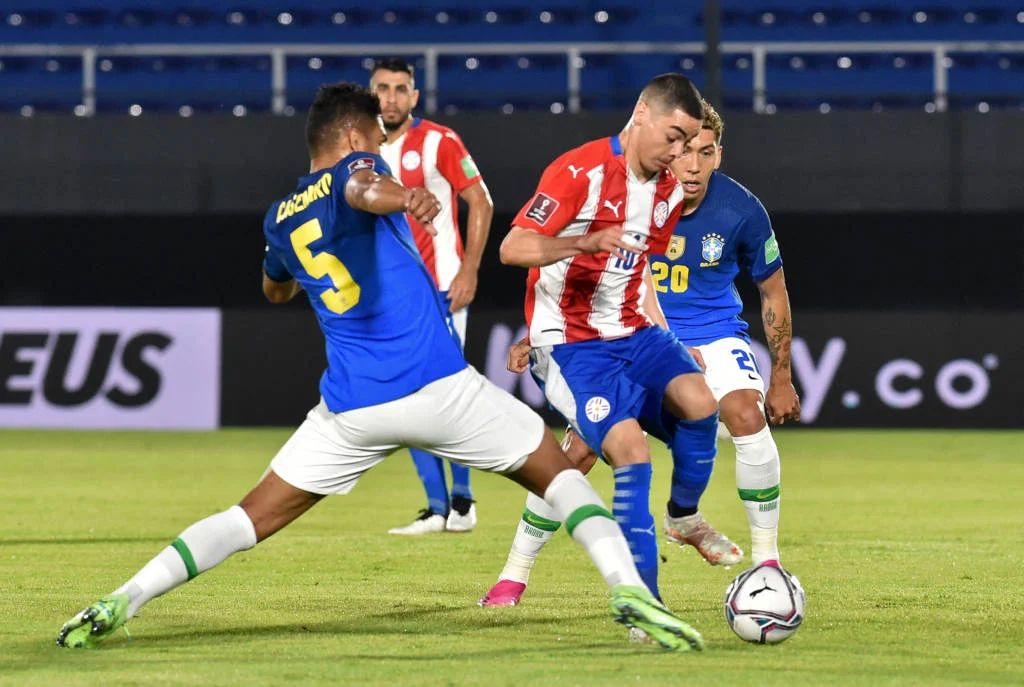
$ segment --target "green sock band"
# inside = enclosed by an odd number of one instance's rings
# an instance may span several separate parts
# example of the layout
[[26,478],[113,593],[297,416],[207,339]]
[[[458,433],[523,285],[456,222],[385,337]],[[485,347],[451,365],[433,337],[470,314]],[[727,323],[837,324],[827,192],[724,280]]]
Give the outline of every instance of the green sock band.
[[195,578],[199,573],[192,555],[188,547],[182,539],[178,538],[171,543],[171,547],[175,549],[181,557],[185,565],[189,580]]
[[765,502],[774,500],[780,497],[780,485],[778,484],[770,488],[758,489],[738,489],[739,495],[742,501]]
[[562,523],[545,518],[534,513],[529,508],[525,508],[523,513],[522,518],[526,523],[537,529],[550,532],[556,532],[560,527]]
[[582,506],[578,508],[570,514],[566,521],[566,525],[567,531],[571,536],[576,527],[583,521],[591,517],[598,516],[608,518],[614,522],[614,517],[605,507],[598,505],[591,504]]

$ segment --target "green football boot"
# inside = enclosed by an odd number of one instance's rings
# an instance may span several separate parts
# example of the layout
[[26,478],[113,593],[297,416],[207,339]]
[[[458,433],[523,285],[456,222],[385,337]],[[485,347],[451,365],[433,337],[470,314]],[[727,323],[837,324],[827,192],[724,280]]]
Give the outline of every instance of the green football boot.
[[641,630],[666,650],[677,651],[703,650],[705,645],[703,638],[697,631],[675,616],[645,588],[625,585],[616,585],[612,589],[611,609],[616,621],[629,627]]
[[119,628],[124,626],[128,618],[129,594],[112,594],[103,597],[80,612],[64,624],[56,641],[57,645],[66,648],[95,648]]

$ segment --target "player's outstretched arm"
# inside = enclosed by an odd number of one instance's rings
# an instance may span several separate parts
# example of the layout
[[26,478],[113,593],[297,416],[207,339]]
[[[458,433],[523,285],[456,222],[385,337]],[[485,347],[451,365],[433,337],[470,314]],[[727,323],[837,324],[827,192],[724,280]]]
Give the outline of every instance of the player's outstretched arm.
[[436,236],[436,232],[430,224],[441,208],[441,203],[433,194],[424,188],[406,188],[389,176],[379,174],[369,170],[359,170],[351,175],[345,187],[345,198],[349,205],[357,209],[380,215],[385,215],[403,211],[407,212],[431,234]]
[[590,254],[608,252],[625,260],[629,254],[641,254],[647,247],[636,242],[624,232],[621,226],[615,226],[579,236],[561,237],[549,236],[528,228],[513,226],[503,241],[500,248],[500,259],[503,264],[525,267],[542,267],[585,253]]
[[791,365],[792,321],[791,309],[783,271],[780,267],[769,277],[758,284],[761,296],[763,325],[772,363],[771,379],[765,400],[770,420],[774,424],[782,424],[787,419],[800,420],[800,401],[792,382]]

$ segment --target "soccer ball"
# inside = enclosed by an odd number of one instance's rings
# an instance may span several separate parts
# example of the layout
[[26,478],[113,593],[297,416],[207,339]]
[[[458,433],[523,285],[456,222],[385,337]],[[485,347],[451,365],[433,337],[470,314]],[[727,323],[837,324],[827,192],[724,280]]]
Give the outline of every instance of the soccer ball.
[[805,593],[798,579],[783,568],[775,561],[768,561],[743,572],[734,579],[727,589],[724,602],[725,616],[731,628],[742,640],[762,644],[775,644],[783,641],[795,633],[803,621],[805,608]]

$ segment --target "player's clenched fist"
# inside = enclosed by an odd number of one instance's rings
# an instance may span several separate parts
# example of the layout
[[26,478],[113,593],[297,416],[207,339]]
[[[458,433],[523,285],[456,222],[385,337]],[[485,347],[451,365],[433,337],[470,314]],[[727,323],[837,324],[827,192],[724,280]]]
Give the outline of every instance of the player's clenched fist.
[[418,187],[406,189],[405,204],[406,212],[412,216],[417,222],[425,226],[429,233],[436,235],[432,227],[427,226],[438,214],[441,208],[441,202],[431,192],[424,188]]
[[626,260],[630,254],[642,254],[648,246],[637,241],[625,232],[621,226],[614,226],[584,235],[579,244],[579,248],[585,253],[592,253],[608,252],[621,259]]
[[529,361],[530,345],[526,338],[510,346],[507,364],[507,369],[514,373],[521,373],[527,370],[529,366]]

